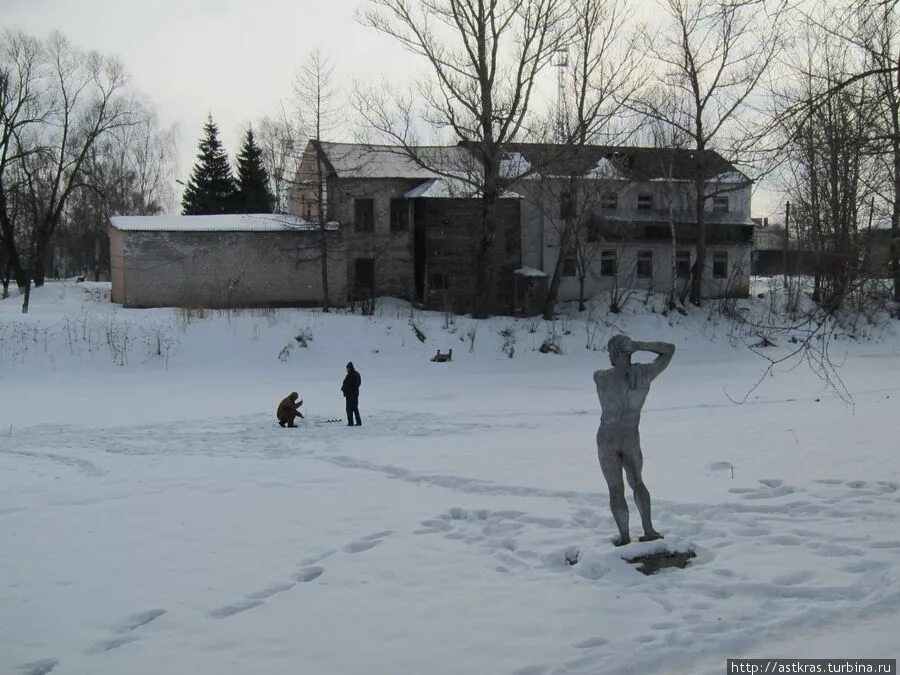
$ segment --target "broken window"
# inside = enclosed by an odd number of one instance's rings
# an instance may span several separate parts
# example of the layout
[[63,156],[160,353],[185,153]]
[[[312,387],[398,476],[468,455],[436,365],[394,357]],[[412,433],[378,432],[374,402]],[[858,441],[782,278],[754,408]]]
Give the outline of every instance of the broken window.
[[355,284],[358,288],[374,289],[375,276],[374,259],[370,258],[358,258],[354,260]]
[[676,254],[676,270],[677,278],[682,279],[687,279],[690,277],[691,263],[691,256],[690,251],[678,251]]
[[374,232],[374,199],[356,199],[354,202],[354,228],[356,232]]
[[613,192],[606,192],[602,197],[601,204],[601,208],[604,210],[617,210],[617,193]]
[[449,287],[447,274],[440,272],[435,272],[430,275],[429,280],[429,286],[432,291],[440,291],[447,290]]
[[727,196],[722,196],[718,197],[713,197],[713,207],[712,209],[713,213],[729,213],[729,200]]
[[407,199],[391,199],[390,204],[390,228],[392,232],[407,232],[409,229],[409,209]]
[[728,255],[727,251],[718,251],[713,253],[713,278],[722,279],[727,278],[728,274]]
[[642,279],[648,279],[652,278],[652,251],[638,251],[637,256],[637,266],[636,268],[637,278]]
[[604,277],[612,277],[616,275],[617,271],[617,252],[614,250],[605,250],[601,252],[600,261],[600,275]]

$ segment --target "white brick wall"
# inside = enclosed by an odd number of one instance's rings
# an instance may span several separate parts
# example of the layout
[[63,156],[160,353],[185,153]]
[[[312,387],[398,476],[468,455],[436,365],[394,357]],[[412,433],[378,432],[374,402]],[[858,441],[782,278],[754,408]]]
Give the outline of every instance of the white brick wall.
[[[321,262],[318,232],[129,232],[123,233],[122,275],[113,274],[114,283],[113,296],[122,299],[124,306],[139,307],[175,306],[214,307],[322,305]],[[332,231],[329,236],[328,266],[329,293],[331,304],[344,304],[346,297],[346,262],[342,234]],[[123,289],[114,288],[117,277],[122,279]]]

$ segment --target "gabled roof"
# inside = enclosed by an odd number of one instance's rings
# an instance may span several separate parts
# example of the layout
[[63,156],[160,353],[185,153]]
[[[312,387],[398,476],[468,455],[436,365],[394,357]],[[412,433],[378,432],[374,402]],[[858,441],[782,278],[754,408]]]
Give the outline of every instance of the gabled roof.
[[[110,218],[111,225],[120,231],[153,232],[266,232],[309,230],[317,229],[315,224],[293,215],[279,214],[229,214],[225,215],[200,215],[186,216],[170,215],[148,216],[114,216]],[[329,223],[326,229],[338,229],[338,223]]]
[[521,157],[537,173],[544,176],[563,176],[574,175],[632,181],[671,180],[693,180],[699,175],[708,180],[718,178],[724,182],[751,182],[748,178],[733,165],[714,151],[708,150],[701,152],[689,149],[657,148],[626,146],[609,146],[591,145],[572,147],[550,144],[515,143],[508,146],[507,151],[510,156]]
[[[500,167],[501,177],[513,181],[522,177],[583,176],[591,178],[630,181],[676,180],[680,181],[693,180],[699,175],[705,179],[733,183],[751,183],[750,179],[715,151],[709,150],[701,152],[689,149],[589,145],[573,147],[555,144],[514,143],[508,145]],[[400,146],[321,142],[319,146],[330,171],[339,178],[404,178],[424,180],[441,177],[458,176],[463,182],[481,172],[474,145],[464,142],[451,146],[419,146],[411,149],[418,161]]]
[[472,164],[472,156],[461,146],[423,146],[415,148],[415,154],[422,159],[422,164],[418,163],[402,148],[398,146],[321,142],[319,145],[331,171],[339,178],[399,178],[422,179],[434,178],[445,173],[459,174],[468,166]]

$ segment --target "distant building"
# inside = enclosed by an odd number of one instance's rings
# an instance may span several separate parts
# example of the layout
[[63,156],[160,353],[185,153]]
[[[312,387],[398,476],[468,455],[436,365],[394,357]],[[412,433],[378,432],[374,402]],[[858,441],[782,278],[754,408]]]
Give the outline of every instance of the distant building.
[[[109,230],[112,291],[112,301],[128,307],[150,307],[171,306],[216,308],[239,307],[306,306],[321,305],[323,300],[320,247],[321,232],[312,224],[294,216],[264,214],[257,215],[159,216],[121,216],[111,218]],[[328,224],[328,279],[330,296],[340,303],[346,296],[345,260],[341,233],[337,224]]]
[[[703,293],[706,298],[748,294],[754,223],[750,218],[751,181],[715,152],[627,147],[587,146],[575,149],[545,144],[510,144],[500,167],[506,190],[498,208],[497,226],[491,246],[495,283],[492,293],[494,312],[535,311],[560,255],[565,256],[559,300],[577,299],[580,283],[575,270],[586,270],[585,291],[588,297],[618,286],[667,291],[673,276],[685,287],[697,252],[695,180],[703,179],[706,198],[707,263]],[[293,214],[312,220],[317,212],[319,166],[325,181],[324,198],[327,217],[342,224],[347,253],[348,288],[351,294],[397,295],[436,308],[470,309],[473,291],[473,262],[481,236],[481,202],[470,186],[478,184],[479,167],[474,150],[467,145],[413,148],[413,156],[400,147],[308,142],[290,205]],[[568,209],[577,211],[581,245],[562,251],[560,232]],[[568,187],[577,182],[577,195]]]

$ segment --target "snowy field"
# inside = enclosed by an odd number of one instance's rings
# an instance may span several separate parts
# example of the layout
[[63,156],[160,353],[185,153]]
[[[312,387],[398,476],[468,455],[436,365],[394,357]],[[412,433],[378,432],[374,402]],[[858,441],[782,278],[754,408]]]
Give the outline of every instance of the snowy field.
[[[766,363],[732,336],[729,324],[698,310],[671,320],[633,302],[634,313],[556,323],[562,356],[536,351],[551,329],[543,321],[446,319],[385,300],[373,318],[293,310],[186,315],[174,310],[125,310],[108,302],[108,285],[58,283],[34,291],[30,314],[21,316],[19,297],[0,301],[0,672],[16,675],[371,674],[723,673],[726,657],[900,657],[900,339],[897,321],[870,327],[832,346],[854,405],[847,405],[805,366],[782,367],[751,391]],[[615,329],[641,340],[670,340],[678,349],[671,367],[653,385],[642,421],[646,482],[653,498],[655,524],[669,542],[693,544],[699,556],[688,568],[645,577],[621,559],[593,442],[600,415],[591,372],[609,365],[603,345]],[[344,426],[340,386],[348,359],[362,372],[361,428]],[[292,390],[300,391],[307,418],[294,431],[276,427],[273,409]],[[430,363],[433,353],[453,347],[452,363]],[[630,498],[633,536],[639,522]],[[414,336],[410,316],[427,340]]]

